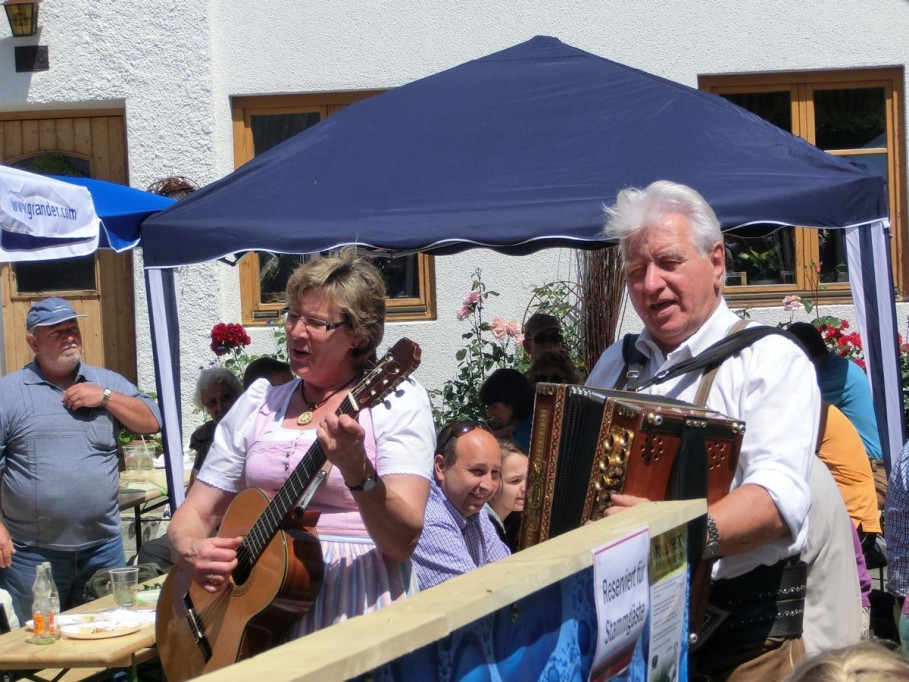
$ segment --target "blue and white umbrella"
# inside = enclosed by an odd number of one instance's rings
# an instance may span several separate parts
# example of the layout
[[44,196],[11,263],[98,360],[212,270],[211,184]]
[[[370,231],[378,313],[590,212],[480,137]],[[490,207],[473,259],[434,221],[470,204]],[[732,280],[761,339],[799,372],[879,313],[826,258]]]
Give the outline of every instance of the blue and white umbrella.
[[140,242],[139,225],[144,219],[174,203],[173,199],[112,183],[85,178],[45,176],[0,165],[0,262],[37,261],[88,255],[100,248],[110,248],[118,252],[136,247]]

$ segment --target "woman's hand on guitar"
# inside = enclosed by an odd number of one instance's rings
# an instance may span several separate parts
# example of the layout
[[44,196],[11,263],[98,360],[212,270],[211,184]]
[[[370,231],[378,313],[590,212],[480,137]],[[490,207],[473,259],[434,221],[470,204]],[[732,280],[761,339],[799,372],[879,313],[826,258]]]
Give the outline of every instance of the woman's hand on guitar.
[[185,558],[185,563],[190,566],[194,580],[208,592],[217,592],[226,588],[229,582],[231,573],[237,565],[236,550],[243,541],[242,537],[229,538],[216,536],[195,541],[193,556]]
[[610,498],[613,505],[606,510],[606,516],[610,516],[619,513],[625,509],[650,500],[643,498],[630,495],[616,494],[612,494]]
[[364,446],[364,430],[357,421],[348,415],[328,415],[320,424],[318,430],[318,436],[326,456],[341,472],[345,480],[358,482],[373,472],[367,468],[367,459]]

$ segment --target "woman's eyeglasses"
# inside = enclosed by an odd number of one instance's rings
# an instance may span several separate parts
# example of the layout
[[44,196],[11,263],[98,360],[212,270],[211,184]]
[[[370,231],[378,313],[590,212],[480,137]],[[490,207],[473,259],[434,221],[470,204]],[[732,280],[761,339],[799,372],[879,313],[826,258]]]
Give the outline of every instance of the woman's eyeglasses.
[[350,320],[344,320],[336,322],[329,322],[291,312],[288,308],[283,308],[281,312],[285,329],[290,330],[294,328],[298,322],[302,322],[305,328],[311,332],[327,332],[348,324]]
[[450,441],[466,434],[478,428],[491,433],[491,429],[487,423],[483,421],[473,420],[463,420],[450,423],[444,427],[438,434],[436,452],[443,452]]
[[533,341],[537,344],[554,344],[563,342],[563,337],[561,333],[557,331],[551,332],[538,332],[533,337]]

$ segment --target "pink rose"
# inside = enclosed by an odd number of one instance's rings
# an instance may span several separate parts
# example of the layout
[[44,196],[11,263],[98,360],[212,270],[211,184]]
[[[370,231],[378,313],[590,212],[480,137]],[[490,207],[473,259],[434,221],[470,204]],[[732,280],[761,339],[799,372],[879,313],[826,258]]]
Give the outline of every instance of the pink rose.
[[503,339],[507,332],[506,325],[504,319],[500,317],[493,317],[490,323],[490,328],[491,332],[496,339]]
[[472,311],[466,306],[462,306],[458,311],[456,315],[458,321],[463,321],[470,316]]
[[511,337],[516,338],[521,335],[521,331],[520,326],[517,321],[512,320],[506,324],[506,334]]
[[463,304],[465,307],[474,305],[480,303],[482,300],[482,294],[476,290],[472,290],[466,294]]
[[795,295],[789,295],[784,298],[782,302],[785,311],[793,311],[798,309],[802,307],[801,300],[799,296]]

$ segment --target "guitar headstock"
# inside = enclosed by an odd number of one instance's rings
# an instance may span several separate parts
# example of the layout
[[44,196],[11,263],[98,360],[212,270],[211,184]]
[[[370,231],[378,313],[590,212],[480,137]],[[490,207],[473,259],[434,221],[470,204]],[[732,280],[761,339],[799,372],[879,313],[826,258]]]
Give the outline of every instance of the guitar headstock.
[[374,368],[367,373],[362,380],[351,389],[350,394],[358,409],[375,405],[386,397],[393,389],[419,366],[421,358],[421,350],[418,344],[408,338],[402,338],[391,347]]

